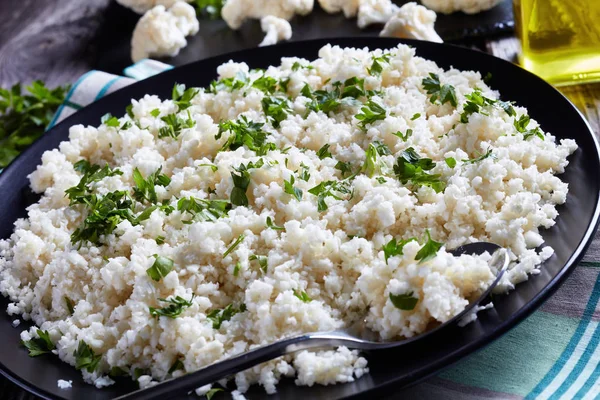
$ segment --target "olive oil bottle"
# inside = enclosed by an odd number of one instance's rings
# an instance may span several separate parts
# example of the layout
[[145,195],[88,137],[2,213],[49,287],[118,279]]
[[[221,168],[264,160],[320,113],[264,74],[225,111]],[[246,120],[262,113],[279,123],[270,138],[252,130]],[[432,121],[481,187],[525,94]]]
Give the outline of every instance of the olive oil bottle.
[[522,45],[522,50],[519,61],[523,67],[557,86],[587,82],[600,81],[600,0],[513,0],[517,33]]

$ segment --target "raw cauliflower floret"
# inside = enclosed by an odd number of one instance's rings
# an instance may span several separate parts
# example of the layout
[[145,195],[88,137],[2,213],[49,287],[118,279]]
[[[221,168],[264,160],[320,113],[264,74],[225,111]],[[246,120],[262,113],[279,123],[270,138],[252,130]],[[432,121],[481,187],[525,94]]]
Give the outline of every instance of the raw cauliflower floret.
[[418,5],[414,2],[403,5],[400,9],[386,24],[380,35],[384,37],[411,38],[441,43],[443,41],[434,29],[434,25],[437,17],[435,12],[429,10],[422,6]]
[[189,2],[191,0],[115,0],[120,4],[124,6],[131,9],[139,14],[144,14],[144,13],[158,5],[162,5],[166,7],[170,7],[177,2],[181,1],[185,1]]
[[358,19],[358,27],[362,29],[372,24],[385,24],[399,11],[399,7],[390,0],[359,0]]
[[131,55],[134,63],[144,58],[166,56],[175,56],[179,53],[180,49],[187,45],[186,36],[193,35],[197,33],[199,29],[199,24],[193,7],[185,2],[177,2],[172,7],[167,10],[164,6],[160,5],[147,12],[138,22],[134,31],[131,43],[132,48]]
[[421,0],[424,5],[432,10],[446,14],[450,14],[457,11],[461,11],[468,14],[475,14],[492,8],[502,2],[502,0]]
[[313,11],[314,0],[228,0],[223,7],[221,14],[223,18],[230,28],[238,30],[246,19],[261,19],[266,16],[273,16],[287,20],[291,20],[295,14],[306,15]]
[[328,13],[332,14],[344,11],[343,12],[346,18],[355,17],[358,11],[359,4],[359,0],[319,0],[320,6]]
[[259,45],[259,47],[273,45],[283,40],[289,40],[292,36],[292,28],[290,24],[287,20],[273,16],[266,16],[261,19],[261,28],[266,34],[263,40]]

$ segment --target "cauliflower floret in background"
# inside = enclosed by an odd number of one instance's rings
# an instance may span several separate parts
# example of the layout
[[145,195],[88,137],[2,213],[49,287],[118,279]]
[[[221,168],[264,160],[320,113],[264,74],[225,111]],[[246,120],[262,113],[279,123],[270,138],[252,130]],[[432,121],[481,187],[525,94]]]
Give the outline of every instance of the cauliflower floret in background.
[[144,14],[144,13],[158,5],[162,5],[166,7],[171,7],[175,3],[181,1],[186,1],[188,2],[192,0],[115,0],[120,4],[124,6],[131,9],[139,14]]
[[328,13],[332,14],[337,13],[343,11],[346,18],[355,17],[358,11],[359,4],[359,0],[319,0],[320,6]]
[[290,24],[287,20],[273,16],[267,16],[261,19],[261,28],[266,34],[263,40],[259,45],[259,47],[273,45],[283,40],[289,40],[292,36],[292,28]]
[[194,8],[190,5],[184,2],[176,2],[172,7],[167,10],[164,6],[160,5],[155,7],[142,16],[138,22],[133,33],[131,44],[132,48],[131,52],[132,60],[136,62],[142,59],[157,56],[175,56],[179,53],[180,49],[187,45],[186,36],[193,35],[197,33],[199,29],[199,25]]
[[432,10],[446,14],[449,14],[457,11],[461,11],[470,14],[475,14],[492,8],[502,2],[504,0],[420,0],[424,5]]
[[381,31],[380,36],[385,37],[410,38],[435,42],[442,43],[443,41],[434,29],[434,25],[437,17],[436,13],[412,2],[410,2],[401,7],[399,11],[387,22],[383,30]]
[[385,24],[389,20],[399,11],[399,7],[390,0],[359,0],[358,19],[358,27],[362,29],[372,24]]
[[223,7],[221,14],[223,18],[230,28],[238,30],[246,19],[261,19],[266,16],[270,15],[290,21],[295,14],[306,15],[313,11],[314,4],[314,0],[228,0]]

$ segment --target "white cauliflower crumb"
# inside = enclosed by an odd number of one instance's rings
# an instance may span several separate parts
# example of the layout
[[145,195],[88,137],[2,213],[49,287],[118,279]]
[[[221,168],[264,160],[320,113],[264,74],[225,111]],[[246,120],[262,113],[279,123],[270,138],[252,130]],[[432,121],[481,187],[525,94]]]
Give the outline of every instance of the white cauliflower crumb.
[[221,15],[230,28],[238,30],[246,19],[260,19],[270,15],[290,21],[296,14],[302,15],[306,15],[313,11],[314,4],[314,0],[228,0],[221,11]]
[[372,24],[385,24],[399,11],[399,7],[390,0],[359,0],[358,17],[357,23],[359,28],[363,29]]
[[166,7],[171,7],[175,3],[179,1],[185,1],[189,2],[192,0],[116,0],[117,2],[125,7],[129,8],[139,14],[144,14],[144,13],[158,5],[162,5]]
[[136,62],[145,58],[169,56],[173,57],[177,55],[181,49],[187,45],[186,36],[193,35],[199,31],[199,25],[194,8],[190,5],[184,2],[177,2],[167,10],[164,6],[159,5],[150,10],[140,18],[134,30],[131,42],[131,56],[133,61]]
[[446,14],[450,14],[459,11],[469,14],[474,14],[491,9],[502,2],[504,0],[420,0],[424,5],[432,10]]
[[57,385],[59,389],[67,389],[72,388],[72,380],[68,380],[68,381],[60,379],[57,381]]
[[402,6],[398,12],[387,22],[384,28],[380,33],[380,36],[385,37],[410,38],[441,43],[444,42],[434,29],[434,25],[437,17],[435,12],[429,10],[422,6],[418,5],[413,1]]
[[355,17],[357,14],[360,0],[319,0],[319,5],[328,13],[332,14],[340,12],[343,12],[346,18]]
[[12,326],[14,327],[18,327],[20,324],[20,320],[16,319],[12,321]]
[[276,44],[283,40],[287,40],[291,39],[292,35],[292,28],[290,24],[287,20],[270,15],[262,18],[261,21],[261,28],[266,34],[263,40],[259,45],[259,47],[267,46]]

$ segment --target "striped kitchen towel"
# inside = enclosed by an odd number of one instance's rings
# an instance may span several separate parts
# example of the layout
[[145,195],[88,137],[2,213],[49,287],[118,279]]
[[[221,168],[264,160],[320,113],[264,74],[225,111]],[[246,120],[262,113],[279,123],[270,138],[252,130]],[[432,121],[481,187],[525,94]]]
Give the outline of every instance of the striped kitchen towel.
[[[436,377],[394,395],[390,399],[520,399],[591,399],[600,398],[600,236],[597,236],[584,259],[562,287],[540,309],[511,331],[484,349],[463,360]],[[143,60],[126,69],[123,76],[117,76],[98,71],[88,72],[74,84],[64,103],[59,109],[51,126],[103,96],[138,80],[143,79],[173,67],[153,60]]]

